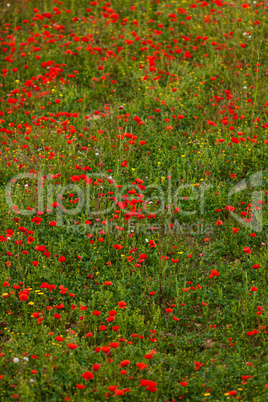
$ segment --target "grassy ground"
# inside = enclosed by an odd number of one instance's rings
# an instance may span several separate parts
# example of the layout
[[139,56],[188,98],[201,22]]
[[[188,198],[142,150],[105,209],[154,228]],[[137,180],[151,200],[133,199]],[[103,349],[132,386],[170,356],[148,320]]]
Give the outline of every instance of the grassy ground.
[[0,41],[2,50],[0,96],[0,213],[1,296],[0,301],[0,401],[102,401],[114,398],[129,401],[220,401],[236,399],[243,401],[268,401],[267,324],[268,183],[267,160],[268,138],[267,55],[268,35],[267,2],[249,1],[142,1],[17,1],[9,3],[1,1]]

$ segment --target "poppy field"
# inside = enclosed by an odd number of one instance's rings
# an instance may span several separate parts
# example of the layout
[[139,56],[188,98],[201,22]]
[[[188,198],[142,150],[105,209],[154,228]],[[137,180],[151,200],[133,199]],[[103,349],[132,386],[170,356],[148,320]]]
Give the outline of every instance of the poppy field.
[[268,1],[178,0],[98,0],[94,1],[54,0],[1,0],[0,7],[1,78],[0,83],[0,307],[0,401],[104,401],[109,400],[138,401],[268,401],[268,279],[267,275],[268,243],[268,63]]

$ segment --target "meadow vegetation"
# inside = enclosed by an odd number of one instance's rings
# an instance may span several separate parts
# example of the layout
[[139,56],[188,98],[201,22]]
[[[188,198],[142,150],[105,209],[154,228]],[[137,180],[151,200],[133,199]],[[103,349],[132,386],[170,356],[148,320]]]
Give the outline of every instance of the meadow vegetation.
[[268,401],[267,325],[268,181],[268,106],[267,87],[268,1],[178,0],[48,1],[2,0],[0,6],[1,76],[0,93],[0,261],[0,401],[101,401],[117,399],[128,401]]

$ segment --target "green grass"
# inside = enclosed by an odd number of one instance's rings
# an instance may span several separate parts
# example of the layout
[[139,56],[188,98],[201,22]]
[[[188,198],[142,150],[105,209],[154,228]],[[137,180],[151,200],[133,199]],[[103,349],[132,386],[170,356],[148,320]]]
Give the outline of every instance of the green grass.
[[268,174],[267,170],[268,110],[266,57],[268,43],[267,6],[265,2],[226,2],[148,1],[78,1],[19,1],[14,3],[1,2],[0,38],[2,50],[0,96],[0,244],[2,293],[0,299],[0,401],[103,401],[115,398],[127,401],[222,401],[236,399],[262,402],[268,399],[267,352],[267,296]]

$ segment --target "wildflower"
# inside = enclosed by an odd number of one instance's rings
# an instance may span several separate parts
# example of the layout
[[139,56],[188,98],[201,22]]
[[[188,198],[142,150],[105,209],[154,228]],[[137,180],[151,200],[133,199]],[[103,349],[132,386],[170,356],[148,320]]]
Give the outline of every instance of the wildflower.
[[120,301],[119,303],[118,301],[118,305],[122,310],[122,308],[126,308],[126,304],[128,304],[124,301]]
[[148,367],[148,365],[144,363],[140,362],[142,363],[136,363],[136,365],[139,369],[140,371],[143,370],[143,369]]
[[119,366],[122,367],[124,367],[130,364],[130,361],[128,360],[123,360],[120,364]]
[[77,348],[79,346],[77,345],[72,343],[68,343],[68,345],[66,345],[70,348],[69,349],[73,350]]
[[91,372],[86,372],[82,374],[82,377],[86,380],[90,380],[94,378],[94,374]]
[[76,387],[79,389],[84,389],[85,387],[85,385],[81,384],[76,384]]
[[112,246],[117,250],[121,250],[124,246],[118,245],[120,244],[116,244]]

